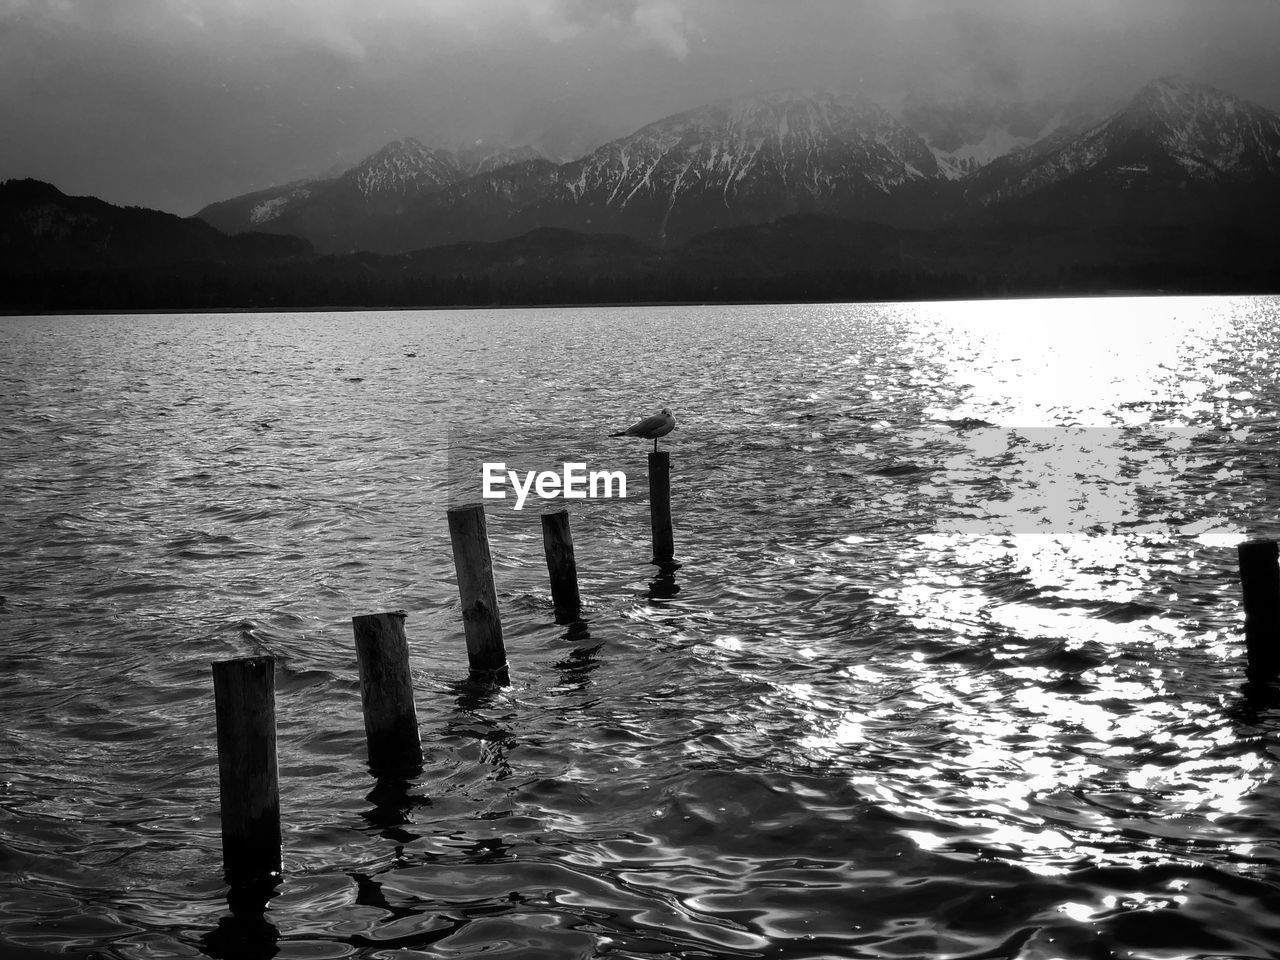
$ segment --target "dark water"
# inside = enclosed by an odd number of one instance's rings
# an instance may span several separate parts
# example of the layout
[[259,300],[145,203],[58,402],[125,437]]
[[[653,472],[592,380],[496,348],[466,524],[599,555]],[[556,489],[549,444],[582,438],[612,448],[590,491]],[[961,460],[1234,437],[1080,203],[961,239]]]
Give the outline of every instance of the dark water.
[[[22,946],[96,957],[487,958],[1275,957],[1280,954],[1280,707],[1263,691],[1244,691],[1234,544],[1248,535],[1280,535],[1280,300],[1240,298],[853,306],[0,319],[0,958]],[[536,508],[490,503],[490,530],[514,684],[496,693],[469,690],[444,509],[460,446],[479,443],[529,461],[574,455],[629,474],[631,497],[571,505],[590,637],[570,637],[552,619]],[[222,880],[210,662],[260,653],[276,655],[285,875],[264,913],[229,909]],[[405,608],[427,764],[405,797],[382,802],[366,765],[350,616]],[[663,579],[650,564],[643,443],[602,436],[665,404],[681,422],[671,438],[678,572]]]

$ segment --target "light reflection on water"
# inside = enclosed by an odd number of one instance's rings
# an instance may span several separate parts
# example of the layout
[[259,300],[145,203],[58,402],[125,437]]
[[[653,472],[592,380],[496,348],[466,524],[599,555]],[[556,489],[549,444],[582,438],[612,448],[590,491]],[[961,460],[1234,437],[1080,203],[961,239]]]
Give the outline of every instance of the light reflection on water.
[[[0,440],[5,446],[0,544],[6,742],[0,791],[0,856],[17,880],[0,889],[0,943],[97,948],[109,957],[260,956],[918,956],[1269,955],[1278,952],[1275,704],[1243,696],[1233,544],[1247,535],[1277,535],[1277,301],[1248,298],[338,315],[25,319],[0,320]],[[554,625],[535,513],[490,505],[490,531],[515,680],[511,689],[478,698],[461,687],[460,631],[443,515],[463,446],[537,461],[560,450],[643,477],[643,449],[604,434],[670,404],[679,570],[662,575],[649,566],[644,498],[573,505],[589,634]],[[286,877],[265,911],[229,914],[220,881],[208,662],[257,652],[277,655]],[[407,607],[427,765],[418,783],[376,789],[365,768],[349,616]]]

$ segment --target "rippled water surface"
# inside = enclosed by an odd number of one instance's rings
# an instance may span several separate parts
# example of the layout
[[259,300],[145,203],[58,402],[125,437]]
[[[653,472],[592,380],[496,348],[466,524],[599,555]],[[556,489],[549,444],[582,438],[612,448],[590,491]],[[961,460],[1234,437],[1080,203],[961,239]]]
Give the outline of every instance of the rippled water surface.
[[[104,958],[709,958],[1215,958],[1280,956],[1280,708],[1269,690],[1245,689],[1234,544],[1248,536],[1280,536],[1280,300],[1215,298],[1030,301],[996,303],[0,319],[0,958],[24,948]],[[489,501],[489,531],[514,683],[501,691],[469,688],[445,509],[480,490],[466,457],[478,450],[547,469],[570,457],[628,474],[628,497],[571,504],[588,633],[553,623],[536,504]],[[228,903],[222,880],[211,662],[262,653],[275,655],[285,873],[264,911]],[[379,794],[367,767],[350,617],[406,609],[426,764],[405,793]],[[644,442],[605,436],[666,404],[680,421],[669,439],[678,570],[665,576],[650,563]]]

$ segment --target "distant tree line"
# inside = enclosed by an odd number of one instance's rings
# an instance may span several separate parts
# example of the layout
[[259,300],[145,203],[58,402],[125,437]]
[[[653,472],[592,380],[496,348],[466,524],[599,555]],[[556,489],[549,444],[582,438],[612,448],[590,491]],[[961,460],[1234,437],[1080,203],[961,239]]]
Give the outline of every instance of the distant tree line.
[[957,299],[1105,293],[1118,290],[1181,293],[1280,293],[1280,273],[1246,263],[1215,262],[1193,265],[1165,261],[1048,265],[1022,271],[913,268],[824,268],[755,274],[672,268],[595,273],[503,270],[442,274],[416,272],[401,258],[329,258],[271,264],[189,263],[169,266],[104,269],[67,269],[3,276],[3,308],[10,313],[80,311],[363,308],[410,308],[666,302],[800,302]]

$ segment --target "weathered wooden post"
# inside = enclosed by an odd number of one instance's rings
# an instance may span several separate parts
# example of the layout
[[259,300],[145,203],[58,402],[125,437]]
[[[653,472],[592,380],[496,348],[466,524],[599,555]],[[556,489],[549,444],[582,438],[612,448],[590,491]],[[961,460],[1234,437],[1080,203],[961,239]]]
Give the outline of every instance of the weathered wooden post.
[[352,617],[352,622],[358,661],[364,719],[370,767],[375,774],[409,773],[421,768],[422,754],[409,665],[409,653],[405,630],[405,612],[397,611]]
[[274,657],[253,657],[214,663],[212,669],[214,683],[224,866],[228,884],[237,887],[279,874],[281,867],[281,838],[274,701],[275,679]]
[[541,514],[544,548],[557,623],[569,623],[580,619],[581,602],[574,551],[570,528],[568,510],[560,509]]
[[665,563],[673,560],[674,549],[670,502],[670,464],[668,451],[654,451],[648,454],[648,464],[650,505],[654,563]]
[[1249,540],[1237,546],[1244,612],[1245,637],[1248,665],[1247,672],[1249,679],[1265,681],[1273,679],[1280,670],[1280,548],[1274,540]]
[[490,681],[499,685],[509,685],[509,673],[498,608],[484,511],[482,504],[471,504],[448,509],[448,518],[472,679]]

